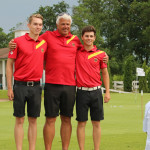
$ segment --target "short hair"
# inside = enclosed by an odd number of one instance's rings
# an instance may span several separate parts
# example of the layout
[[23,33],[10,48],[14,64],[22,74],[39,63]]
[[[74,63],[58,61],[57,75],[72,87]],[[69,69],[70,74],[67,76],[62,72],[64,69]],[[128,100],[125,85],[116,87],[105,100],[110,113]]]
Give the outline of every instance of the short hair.
[[68,20],[70,20],[72,24],[72,19],[70,15],[71,14],[69,14],[65,12],[61,13],[57,16],[56,21],[57,26],[59,24],[59,20],[62,18]]
[[82,31],[82,36],[83,36],[85,32],[94,32],[94,35],[96,35],[96,28],[95,30],[94,26],[87,26],[83,28]]
[[40,18],[43,22],[43,16],[40,14],[32,14],[28,19],[28,23],[31,23],[34,17],[36,18]]

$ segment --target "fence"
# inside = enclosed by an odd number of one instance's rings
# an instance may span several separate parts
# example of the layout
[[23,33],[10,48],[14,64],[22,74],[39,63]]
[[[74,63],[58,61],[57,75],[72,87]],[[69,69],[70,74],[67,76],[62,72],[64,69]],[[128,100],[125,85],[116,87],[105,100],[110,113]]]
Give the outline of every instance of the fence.
[[[113,86],[114,90],[123,90],[124,88],[124,86],[123,81],[113,81]],[[139,87],[139,81],[132,81],[132,91],[136,91]]]

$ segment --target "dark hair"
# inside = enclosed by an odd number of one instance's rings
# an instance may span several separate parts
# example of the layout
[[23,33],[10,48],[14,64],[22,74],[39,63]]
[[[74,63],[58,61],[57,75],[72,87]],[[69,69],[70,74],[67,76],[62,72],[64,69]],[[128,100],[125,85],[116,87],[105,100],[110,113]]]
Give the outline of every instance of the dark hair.
[[96,31],[94,27],[95,26],[87,26],[83,28],[82,31],[82,36],[83,36],[85,32],[94,32],[94,35],[96,35]]

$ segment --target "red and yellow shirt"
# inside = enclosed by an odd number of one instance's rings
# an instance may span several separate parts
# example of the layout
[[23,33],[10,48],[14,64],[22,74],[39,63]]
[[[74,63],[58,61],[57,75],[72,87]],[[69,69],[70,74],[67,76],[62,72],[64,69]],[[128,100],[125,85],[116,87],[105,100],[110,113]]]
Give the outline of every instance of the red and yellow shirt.
[[77,87],[94,87],[98,86],[102,84],[100,73],[100,69],[106,68],[107,66],[107,64],[103,63],[103,57],[105,57],[105,52],[101,51],[102,50],[97,50],[96,46],[94,46],[94,48],[90,51],[86,51],[83,46],[83,48],[77,52],[76,61],[76,71]]
[[27,33],[23,36],[19,37],[14,40],[15,43],[17,43],[17,46],[15,50],[9,52],[8,57],[9,58],[15,59],[15,66],[14,79],[20,81],[38,81],[41,79],[43,71],[43,68],[44,54],[47,49],[47,45],[46,41],[39,37],[37,41],[34,40],[30,38],[28,34]]
[[45,68],[46,78],[46,83],[57,84],[76,86],[75,75],[75,63],[77,48],[78,50],[80,46],[81,48],[81,43],[77,36],[73,35],[70,32],[68,36],[62,36],[57,30],[55,31],[48,31],[44,33],[44,34],[40,36],[47,41],[48,47],[47,51],[45,54],[45,58],[46,64]]

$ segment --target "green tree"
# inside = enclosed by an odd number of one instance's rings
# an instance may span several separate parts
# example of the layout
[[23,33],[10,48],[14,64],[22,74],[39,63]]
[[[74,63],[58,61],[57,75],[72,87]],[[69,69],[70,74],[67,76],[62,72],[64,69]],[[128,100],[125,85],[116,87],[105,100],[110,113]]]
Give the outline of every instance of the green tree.
[[142,67],[144,69],[145,75],[146,76],[140,76],[139,79],[139,93],[142,89],[144,93],[147,93],[148,91],[148,85],[147,80],[147,76],[146,72],[147,72],[146,60],[145,60]]
[[147,75],[148,87],[148,91],[150,94],[150,66],[148,69]]
[[133,54],[142,64],[144,59],[146,59],[146,63],[148,63],[150,50],[150,40],[149,36],[150,30],[149,32],[150,26],[149,28],[150,22],[150,4],[148,1],[138,0],[128,0],[130,1],[122,0],[110,0],[107,7],[106,11],[104,12],[106,15],[105,19],[103,20],[103,24],[101,29],[103,34],[104,37],[105,35],[106,41],[105,46],[111,50],[111,57],[116,57],[119,63],[126,55]]
[[3,32],[3,30],[4,29],[0,28],[0,48],[4,48],[7,47],[8,44],[7,39],[7,34]]
[[99,48],[103,47],[102,46],[102,43],[104,43],[104,39],[102,38],[100,30],[102,19],[103,21],[103,17],[104,19],[103,13],[104,15],[103,10],[104,1],[102,0],[79,0],[79,6],[74,7],[73,10],[73,19],[74,33],[78,35],[79,39],[81,36],[81,31],[84,26],[89,25],[93,25],[96,29],[96,38],[95,45]]
[[40,13],[43,17],[44,18],[43,23],[43,32],[47,31],[48,30],[52,31],[56,29],[56,18],[58,15],[59,14],[62,12],[67,12],[67,10],[69,7],[68,3],[67,5],[64,1],[61,2],[57,4],[52,5],[54,6],[44,6],[46,7],[40,6],[40,7],[38,11],[35,13]]
[[124,72],[124,91],[132,92],[130,91],[132,91],[132,87],[133,75],[134,71],[133,66],[134,68],[133,64],[134,60],[133,56],[128,56],[125,63]]
[[0,28],[0,48],[6,48],[8,46],[8,42],[12,39],[14,38],[14,28],[10,29],[8,34],[4,33],[2,28]]
[[107,67],[109,75],[110,83],[110,87],[112,90],[113,86],[113,81],[110,68],[110,62],[108,62]]
[[7,45],[9,41],[15,37],[15,32],[14,34],[15,27],[14,27],[10,29],[8,34],[7,35]]
[[150,58],[150,22],[150,2],[140,0],[142,1],[135,1],[130,5],[129,16],[128,24],[126,25],[128,29],[128,33],[129,41],[130,41],[128,45],[133,51],[134,53],[138,58],[141,62],[142,64],[146,59],[146,63],[147,65]]

